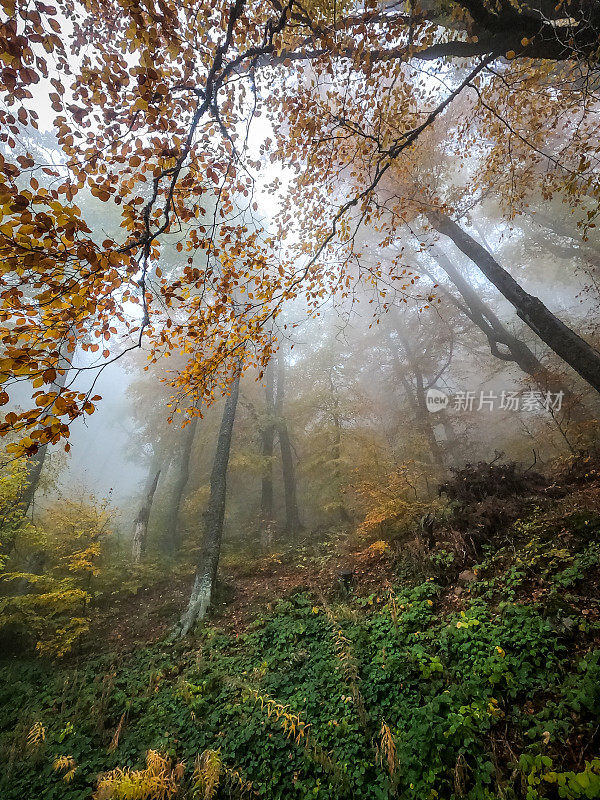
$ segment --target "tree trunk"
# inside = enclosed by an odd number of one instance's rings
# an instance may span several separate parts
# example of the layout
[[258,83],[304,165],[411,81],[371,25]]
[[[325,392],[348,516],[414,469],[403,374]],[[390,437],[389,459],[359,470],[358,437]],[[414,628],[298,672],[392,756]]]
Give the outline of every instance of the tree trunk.
[[286,519],[285,528],[288,533],[295,535],[303,528],[298,512],[295,471],[293,455],[287,425],[283,414],[284,410],[285,382],[285,355],[280,351],[277,362],[276,412],[277,418],[277,429],[281,453]]
[[[334,484],[337,490],[339,499],[338,504],[338,510],[341,523],[345,525],[351,524],[352,518],[345,506],[342,497],[341,449],[341,432],[342,428],[339,410],[339,394],[331,373],[329,376],[330,385],[333,401],[333,407],[332,418],[334,434],[333,441],[332,453],[334,464]],[[334,369],[332,366],[332,373]]]
[[264,525],[268,524],[273,519],[273,457],[275,430],[274,370],[273,358],[271,359],[265,370],[265,419],[261,434],[261,452],[264,462],[261,489],[261,517]]
[[177,473],[175,485],[170,496],[169,505],[164,535],[161,540],[162,551],[169,556],[173,556],[179,549],[181,545],[181,537],[179,529],[179,519],[180,509],[185,489],[189,479],[190,459],[198,421],[198,417],[194,417],[183,432],[183,442],[177,465]]
[[159,466],[157,469],[153,466],[150,471],[142,502],[134,523],[134,530],[132,542],[132,557],[134,563],[138,564],[146,550],[148,526],[154,496],[162,469]]
[[431,212],[427,216],[432,226],[439,232],[449,237],[460,250],[471,259],[485,276],[515,308],[519,317],[558,355],[568,364],[591,386],[600,392],[600,353],[561,321],[537,298],[527,293],[494,258],[488,251],[452,220],[438,212]]
[[207,509],[205,513],[205,527],[202,548],[188,605],[175,631],[175,635],[183,637],[204,617],[210,604],[216,579],[221,547],[226,501],[226,482],[233,430],[238,400],[240,376],[239,371],[232,384],[225,402],[217,443],[210,484],[210,495]]
[[[563,394],[562,408],[566,411],[565,418],[570,418],[579,423],[589,422],[590,415],[581,399],[556,375],[543,365],[526,343],[512,334],[487,304],[483,301],[447,255],[438,247],[432,247],[430,253],[441,269],[447,274],[464,301],[465,305],[461,304],[451,293],[447,294],[455,304],[487,337],[491,353],[494,357],[507,362],[514,362],[523,372],[531,377],[540,390]],[[563,435],[562,422],[555,418],[555,423]],[[507,351],[499,351],[499,345],[503,345]]]
[[[462,297],[467,306],[464,310],[472,321],[488,338],[492,355],[503,360],[512,360],[526,373],[532,376],[539,376],[547,371],[525,342],[510,333],[501,321],[485,302],[481,300],[473,288],[442,250],[438,248],[432,248],[431,252],[433,257],[440,267],[448,276]],[[505,355],[497,349],[499,344],[504,345],[508,351]]]

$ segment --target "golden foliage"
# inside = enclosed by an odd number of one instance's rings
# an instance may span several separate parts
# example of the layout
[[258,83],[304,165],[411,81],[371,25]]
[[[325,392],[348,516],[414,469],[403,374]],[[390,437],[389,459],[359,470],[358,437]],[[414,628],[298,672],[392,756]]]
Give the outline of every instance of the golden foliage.
[[72,756],[67,756],[63,755],[56,758],[53,763],[53,768],[55,772],[63,772],[62,780],[67,783],[73,779],[77,768],[75,760]]
[[301,740],[307,741],[310,724],[302,720],[298,714],[291,712],[289,705],[284,705],[266,695],[261,694],[255,690],[250,690],[250,694],[261,707],[262,710],[266,710],[269,719],[274,718],[280,725],[286,734],[286,738],[292,737],[298,745]]
[[344,784],[345,776],[340,766],[322,746],[315,742],[310,735],[310,724],[302,720],[299,715],[291,712],[289,705],[284,705],[266,695],[261,695],[257,690],[244,688],[256,703],[260,703],[261,709],[267,711],[267,716],[276,720],[286,735],[286,738],[298,746],[302,744],[306,755],[310,760],[319,765],[332,776],[334,780]]
[[[366,510],[360,529],[365,535],[397,533],[399,529],[408,529],[423,512],[424,505],[415,499],[415,486],[420,484],[424,476],[417,465],[410,463],[392,469],[384,476],[376,481],[370,480],[363,481],[356,489]],[[379,540],[371,545],[372,552],[384,553],[385,549],[383,540]]]
[[197,756],[194,768],[193,779],[194,779],[193,790],[195,796],[202,800],[211,800],[215,797],[221,776],[222,762],[219,751],[207,749],[202,754]]
[[372,552],[380,555],[384,553],[390,549],[389,543],[383,540],[377,540],[370,545],[368,549]]
[[134,770],[127,768],[117,768],[101,776],[94,796],[95,800],[170,800],[177,795],[184,772],[184,764],[180,762],[174,764],[170,758],[156,751],[149,750],[146,757],[146,769]]
[[386,763],[390,776],[394,776],[397,768],[397,750],[395,741],[390,727],[383,721],[380,732],[380,745],[379,752],[381,761]]
[[252,791],[252,783],[244,779],[239,771],[224,764],[222,760],[220,750],[207,749],[196,757],[193,770],[189,784],[185,782],[185,763],[175,762],[169,757],[156,751],[151,750],[147,752],[145,769],[135,770],[120,767],[101,776],[93,800],[170,800],[181,794],[187,785],[192,800],[211,800],[215,798],[220,785],[224,785],[231,791],[241,796]]
[[32,747],[38,747],[41,743],[45,741],[46,734],[46,730],[44,726],[40,721],[36,721],[32,726],[29,731],[27,736],[27,740],[28,744]]
[[234,791],[241,796],[252,791],[252,782],[244,779],[239,771],[224,764],[221,758],[220,750],[208,749],[197,756],[194,767],[193,776],[192,793],[194,800],[213,800],[222,781],[226,784],[230,791]]
[[[432,3],[425,13],[415,2],[388,13],[373,0],[357,6],[346,0],[310,0],[289,5],[202,0],[189,8],[170,0],[159,4],[90,0],[81,16],[64,0],[56,4],[21,8],[19,29],[4,23],[5,46],[0,51],[0,122],[6,145],[0,157],[0,270],[5,288],[0,299],[0,404],[8,404],[10,387],[26,379],[36,391],[31,405],[21,412],[9,411],[0,425],[0,434],[17,433],[21,440],[10,445],[13,456],[32,455],[43,445],[66,439],[73,419],[93,413],[99,397],[65,383],[66,372],[78,347],[104,362],[148,341],[151,358],[184,352],[190,359],[172,380],[179,395],[209,401],[231,384],[236,366],[264,368],[273,350],[272,324],[288,301],[302,296],[309,313],[316,313],[323,297],[338,290],[349,296],[358,254],[353,250],[353,210],[364,223],[375,223],[383,246],[397,231],[399,222],[437,199],[435,176],[400,193],[387,232],[372,175],[382,179],[396,163],[409,177],[418,175],[421,137],[446,119],[445,151],[477,163],[477,177],[462,190],[476,199],[490,187],[501,187],[512,214],[534,183],[548,196],[562,190],[572,204],[589,197],[589,227],[598,215],[598,186],[595,174],[597,118],[585,75],[574,77],[573,61],[584,73],[595,65],[597,43],[585,17],[567,21],[566,31],[555,27],[556,18],[540,19],[534,36],[511,23],[515,1],[496,5],[478,21],[489,47],[478,50],[479,36],[464,40],[473,23],[466,0],[448,3]],[[249,125],[250,91],[258,113],[268,112],[276,140],[262,143],[260,154],[298,172],[271,232],[261,227],[252,174],[262,166],[235,143],[241,129]],[[61,151],[54,168],[33,144],[39,124],[30,88],[47,80],[50,70],[54,133]],[[407,292],[417,279],[393,261],[361,269],[361,279],[377,287],[384,300],[390,291]],[[433,91],[422,78],[420,58],[437,58],[440,46],[448,60],[448,81]],[[175,273],[164,267],[165,236],[177,232],[182,268]],[[102,207],[116,214],[113,229],[102,238],[91,229]],[[336,194],[345,172],[349,172],[346,204]],[[471,106],[452,119],[452,110],[467,93]],[[3,0],[9,21],[15,14],[15,0]],[[319,76],[336,74],[325,94]],[[509,30],[500,47],[493,44],[496,32]],[[460,83],[465,60],[470,61],[471,74]],[[140,305],[140,315],[128,313],[129,304]],[[473,56],[465,56],[464,44],[476,47]],[[487,62],[498,67],[481,77]],[[486,31],[485,18],[500,20]],[[570,127],[564,120],[568,113],[578,122]],[[90,58],[77,57],[85,44]],[[491,142],[482,154],[481,140]]]
[[[10,555],[0,566],[0,576],[4,585],[3,595],[0,599],[0,628],[12,625],[35,638],[37,651],[40,655],[60,658],[69,653],[89,630],[88,605],[90,598],[91,580],[99,575],[103,548],[109,534],[109,513],[107,507],[91,498],[81,498],[76,501],[65,499],[58,500],[38,515],[35,525],[9,513],[4,518],[0,530],[0,543],[9,539],[18,546],[10,547]],[[22,472],[14,472],[14,466],[9,466],[0,472],[0,504],[18,496],[18,480]],[[3,486],[7,493],[2,495]]]

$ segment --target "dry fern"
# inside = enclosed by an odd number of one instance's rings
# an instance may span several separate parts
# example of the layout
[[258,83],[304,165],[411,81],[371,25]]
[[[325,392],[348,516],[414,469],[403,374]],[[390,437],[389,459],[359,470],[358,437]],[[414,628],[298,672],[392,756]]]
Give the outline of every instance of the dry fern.
[[219,750],[206,749],[202,754],[197,757],[194,769],[193,778],[193,796],[199,800],[211,800],[215,797],[221,777],[222,767],[222,762]]
[[340,669],[344,680],[350,689],[352,698],[362,726],[367,728],[368,722],[368,717],[360,689],[360,677],[358,667],[353,652],[352,644],[340,627],[337,619],[327,604],[323,599],[325,613],[330,624],[334,639],[334,647],[337,658],[340,664]]
[[292,737],[298,745],[302,739],[307,740],[310,724],[303,721],[298,714],[291,713],[289,706],[280,703],[266,695],[261,695],[255,690],[250,690],[251,695],[253,696],[256,702],[260,702],[261,709],[266,710],[268,718],[274,717],[279,723],[286,734],[286,738]]
[[120,736],[124,722],[127,712],[126,710],[122,715],[119,722],[112,739],[110,744],[108,748],[108,752],[113,752],[118,746]]
[[184,772],[184,764],[180,762],[174,765],[169,757],[158,752],[150,750],[147,755],[145,769],[135,771],[128,768],[117,768],[105,774],[99,779],[97,791],[94,795],[95,800],[170,800],[177,795]]
[[38,747],[45,739],[46,732],[45,728],[41,722],[37,721],[32,726],[29,731],[27,736],[27,740],[28,744],[32,747]]
[[77,768],[75,760],[72,756],[67,756],[63,755],[56,758],[53,763],[53,768],[55,772],[63,772],[62,781],[69,783],[73,778]]
[[397,755],[396,744],[390,727],[383,721],[380,733],[380,745],[379,752],[381,764],[386,763],[389,774],[393,777],[397,768]]
[[346,777],[339,766],[325,749],[312,740],[310,734],[310,724],[302,720],[298,714],[291,713],[288,705],[284,705],[266,695],[262,695],[254,689],[246,689],[255,702],[260,704],[262,710],[266,710],[268,717],[276,719],[286,734],[286,738],[291,739],[297,745],[303,743],[305,752],[309,759],[319,765],[332,776],[335,781],[341,785],[345,783]]

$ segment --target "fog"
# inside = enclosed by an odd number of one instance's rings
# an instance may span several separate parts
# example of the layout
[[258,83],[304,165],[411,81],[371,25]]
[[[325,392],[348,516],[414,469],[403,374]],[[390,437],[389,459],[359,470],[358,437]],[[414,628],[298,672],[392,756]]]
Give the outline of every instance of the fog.
[[600,4],[584,0],[210,0],[3,2],[0,7],[0,757],[0,800],[243,800],[600,800],[600,49]]
[[[538,463],[591,445],[594,433],[581,417],[598,414],[597,396],[524,325],[513,308],[454,245],[430,233],[421,238],[407,228],[394,244],[415,277],[414,289],[385,296],[384,306],[372,302],[378,291],[359,283],[350,296],[341,291],[327,299],[310,319],[302,302],[292,303],[275,331],[279,349],[272,361],[284,365],[285,395],[273,419],[265,405],[265,379],[252,369],[243,376],[231,455],[226,535],[236,540],[250,532],[261,542],[261,482],[266,463],[275,483],[273,530],[286,531],[286,512],[277,454],[260,451],[265,426],[284,421],[289,435],[303,536],[330,524],[359,524],[369,508],[356,498],[373,467],[385,474],[404,464],[418,486],[417,494],[425,500],[437,481],[465,463],[501,457],[523,463]],[[53,465],[52,480],[36,494],[37,511],[57,496],[83,494],[110,501],[116,525],[125,541],[133,535],[133,519],[144,500],[149,474],[160,461],[162,471],[150,520],[149,549],[157,548],[169,492],[176,481],[189,417],[168,406],[174,390],[167,382],[174,370],[165,358],[147,366],[148,351],[133,350],[98,371],[72,371],[74,388],[87,388],[95,380],[93,392],[101,397],[93,414],[80,417],[71,424],[68,456],[59,445],[49,448],[47,471]],[[524,222],[504,223],[493,204],[483,205],[472,219],[471,235],[492,251],[498,262],[518,265],[512,274],[567,324],[587,335],[598,301],[595,282],[598,277],[594,238],[582,243],[575,223],[555,233],[536,223],[535,210]],[[194,466],[186,486],[179,525],[192,540],[200,536],[222,401],[203,409],[188,459]],[[486,334],[466,312],[464,297],[435,259],[441,252],[510,334],[528,348],[547,375],[524,374],[502,343],[492,352]],[[560,385],[549,380],[549,374],[572,394],[559,409],[545,410],[543,393]],[[418,407],[431,387],[448,395],[448,406],[439,412]],[[22,384],[11,393],[11,407],[22,407],[31,401]],[[377,237],[363,226],[360,245],[377,251]],[[180,268],[173,250],[165,267],[176,275]],[[92,366],[98,363],[76,352],[72,363]],[[514,408],[501,408],[503,394],[515,397]],[[534,390],[539,394],[536,402],[522,402]]]

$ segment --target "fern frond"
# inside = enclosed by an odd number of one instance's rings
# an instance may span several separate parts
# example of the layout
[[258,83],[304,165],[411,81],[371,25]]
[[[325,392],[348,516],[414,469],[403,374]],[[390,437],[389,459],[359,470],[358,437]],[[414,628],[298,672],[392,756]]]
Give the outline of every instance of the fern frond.
[[390,727],[383,721],[380,733],[380,748],[381,760],[386,762],[389,774],[393,777],[397,767],[397,757],[396,744]]
[[56,758],[53,763],[53,768],[55,772],[63,772],[62,780],[65,782],[70,782],[74,776],[77,768],[75,760],[72,756],[61,755]]
[[95,800],[121,800],[125,798],[129,800],[170,800],[178,794],[185,769],[184,764],[180,762],[173,766],[170,758],[156,751],[149,750],[146,757],[146,768],[142,770],[132,770],[128,768],[117,768],[100,777],[97,790],[94,796]]
[[30,746],[34,747],[38,747],[45,739],[46,734],[46,730],[44,726],[40,721],[36,721],[32,726],[28,732],[27,741]]

